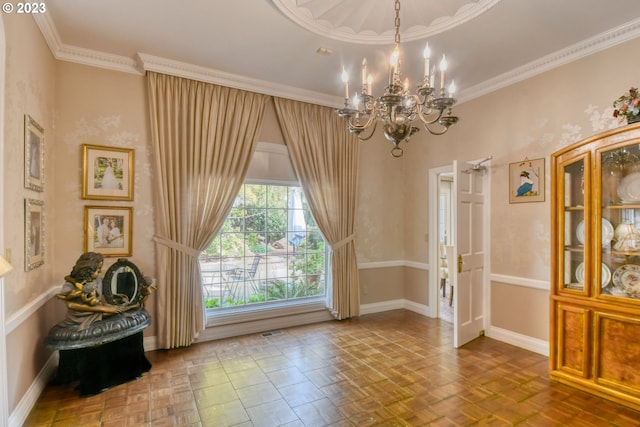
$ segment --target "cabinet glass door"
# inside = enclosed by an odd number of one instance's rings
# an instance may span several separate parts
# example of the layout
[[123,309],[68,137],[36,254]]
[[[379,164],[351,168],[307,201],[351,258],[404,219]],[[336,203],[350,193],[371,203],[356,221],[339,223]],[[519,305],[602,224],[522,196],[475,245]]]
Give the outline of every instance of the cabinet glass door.
[[564,229],[563,235],[563,262],[561,266],[563,273],[563,290],[585,291],[585,277],[589,277],[585,269],[585,242],[589,227],[585,222],[585,158],[564,165],[562,178],[563,183],[564,211],[563,225]]
[[600,260],[601,264],[600,284],[597,295],[609,295],[621,298],[640,300],[640,150],[637,143],[605,151],[600,154],[600,165],[602,173],[601,192],[601,228],[598,241],[601,252]]

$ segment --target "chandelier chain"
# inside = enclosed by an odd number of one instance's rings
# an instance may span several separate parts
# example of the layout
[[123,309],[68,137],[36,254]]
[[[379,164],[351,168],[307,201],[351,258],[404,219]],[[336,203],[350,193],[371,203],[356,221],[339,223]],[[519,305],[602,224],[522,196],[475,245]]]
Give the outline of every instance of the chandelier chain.
[[400,18],[399,14],[400,10],[400,0],[396,0],[395,3],[395,41],[396,45],[400,45]]

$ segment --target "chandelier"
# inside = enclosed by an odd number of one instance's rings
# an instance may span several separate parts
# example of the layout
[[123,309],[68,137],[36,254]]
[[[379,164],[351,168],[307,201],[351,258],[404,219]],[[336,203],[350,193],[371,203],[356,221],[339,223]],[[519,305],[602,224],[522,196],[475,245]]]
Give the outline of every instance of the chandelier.
[[[362,90],[351,99],[349,98],[348,75],[343,67],[342,78],[345,90],[345,100],[344,107],[335,111],[339,116],[347,120],[347,127],[349,131],[356,134],[361,141],[369,140],[375,132],[378,122],[382,122],[384,135],[394,146],[391,151],[392,157],[401,157],[404,150],[399,146],[402,141],[406,142],[420,129],[412,124],[418,117],[428,132],[434,135],[442,135],[453,125],[459,121],[458,117],[452,115],[452,106],[457,102],[453,97],[456,88],[453,82],[445,89],[445,74],[447,63],[444,54],[439,64],[440,76],[440,89],[434,87],[435,69],[430,67],[430,49],[427,43],[423,53],[424,59],[424,78],[421,85],[417,87],[415,95],[408,92],[408,79],[401,83],[400,62],[400,0],[395,0],[395,48],[391,54],[389,74],[389,83],[381,97],[374,98],[372,94],[372,76],[367,73],[367,62],[365,57],[362,63]],[[364,136],[363,132],[369,129],[370,133]]]

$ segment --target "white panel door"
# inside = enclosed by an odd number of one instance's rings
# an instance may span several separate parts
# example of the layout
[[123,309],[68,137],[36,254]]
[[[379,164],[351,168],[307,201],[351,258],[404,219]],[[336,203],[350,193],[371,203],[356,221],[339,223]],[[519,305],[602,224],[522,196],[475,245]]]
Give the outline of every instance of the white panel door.
[[483,227],[485,222],[485,201],[488,175],[485,168],[471,170],[466,162],[454,161],[454,168],[455,178],[454,182],[456,203],[456,230],[455,258],[450,261],[455,264],[454,287],[454,347],[459,347],[481,335],[485,327],[485,285],[484,281],[485,275],[485,236]]

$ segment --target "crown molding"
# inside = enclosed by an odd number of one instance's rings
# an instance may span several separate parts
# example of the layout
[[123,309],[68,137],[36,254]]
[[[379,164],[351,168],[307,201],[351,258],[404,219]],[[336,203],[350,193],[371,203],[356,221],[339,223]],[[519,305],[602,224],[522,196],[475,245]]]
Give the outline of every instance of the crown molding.
[[[49,14],[34,14],[33,17],[55,58],[61,60],[117,71],[141,75],[148,71],[159,72],[269,95],[338,108],[342,106],[343,98],[316,92],[237,75],[209,68],[141,53],[136,54],[136,59],[67,45],[61,42],[59,35]],[[472,100],[553,69],[630,40],[640,37],[640,18],[639,18],[563,49],[459,92],[458,104]]]
[[640,37],[640,18],[599,34],[517,68],[459,92],[458,104],[474,99],[543,73],[622,43]]
[[48,14],[33,14],[34,19],[52,53],[56,59],[116,71],[142,75],[147,71],[153,71],[259,93],[338,108],[342,106],[343,101],[341,97],[332,96],[321,93],[237,75],[209,68],[141,53],[137,54],[135,59],[123,56],[67,45],[62,42],[53,22]]
[[233,74],[213,69],[150,55],[138,53],[138,65],[140,69],[168,74],[249,91],[316,104],[339,108],[344,101],[342,98],[321,93],[251,78]]
[[79,63],[85,65],[122,72],[137,74],[143,73],[136,67],[137,63],[134,59],[123,56],[110,54],[93,50],[67,45],[62,42],[55,26],[49,14],[32,14],[33,17],[55,59],[70,62]]

